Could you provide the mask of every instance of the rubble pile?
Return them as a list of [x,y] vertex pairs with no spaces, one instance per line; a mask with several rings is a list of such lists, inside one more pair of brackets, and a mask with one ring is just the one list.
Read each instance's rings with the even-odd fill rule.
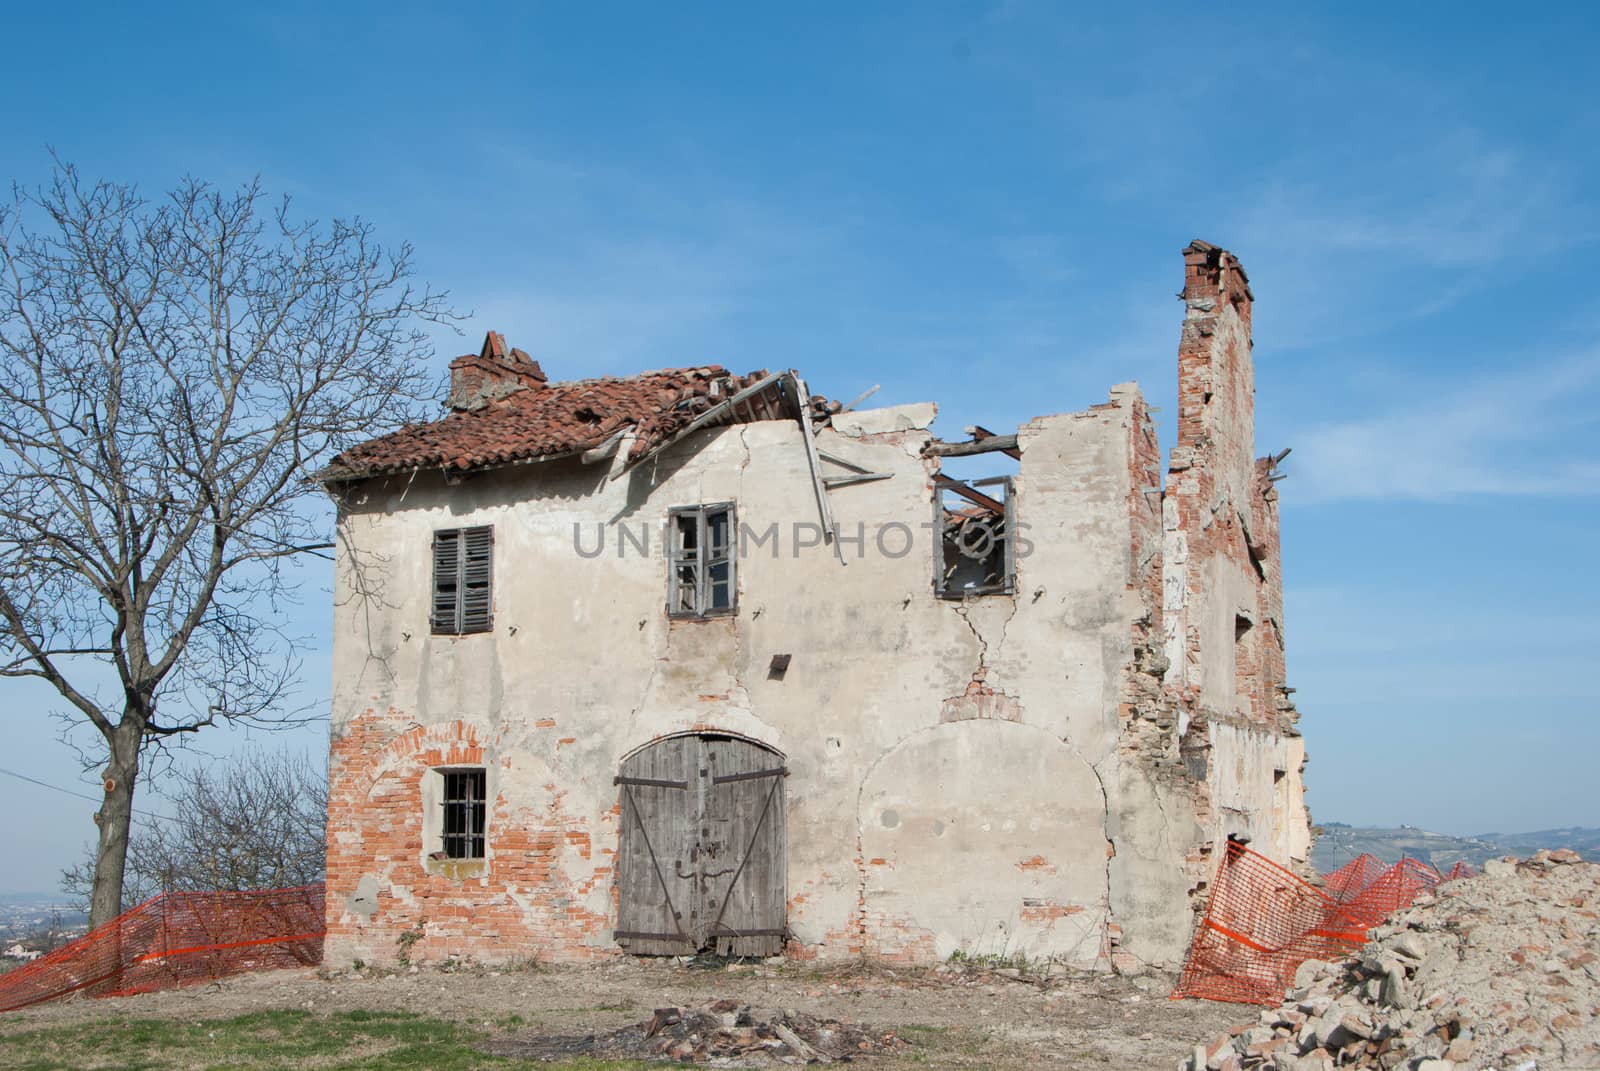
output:
[[893,1033],[811,1016],[791,1010],[761,1010],[732,999],[722,999],[695,1008],[657,1007],[650,1019],[606,1034],[575,1036],[530,1036],[494,1040],[483,1047],[491,1054],[539,1060],[567,1060],[577,1057],[608,1059],[650,1059],[722,1066],[755,1067],[853,1061],[864,1056],[901,1051],[908,1043]]
[[1600,868],[1565,850],[1539,852],[1526,861],[1491,860],[1481,876],[1443,884],[1369,932],[1369,942],[1358,955],[1332,964],[1308,960],[1297,970],[1294,986],[1280,1007],[1262,1012],[1259,1021],[1196,1046],[1183,1071],[1329,1071],[1336,1067],[1376,1068],[1385,1071],[1463,1071],[1467,1069],[1600,1068]]

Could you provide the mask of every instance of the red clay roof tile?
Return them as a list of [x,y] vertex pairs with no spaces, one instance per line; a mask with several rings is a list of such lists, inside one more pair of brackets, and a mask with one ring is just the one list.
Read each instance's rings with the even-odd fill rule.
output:
[[[677,433],[707,408],[766,374],[735,377],[719,366],[652,371],[629,377],[590,379],[518,390],[474,410],[453,411],[440,420],[405,428],[346,450],[320,475],[326,480],[357,478],[420,468],[466,470],[525,460],[570,455],[599,445],[627,423],[636,428],[635,455]],[[493,336],[484,349],[504,351],[504,341]]]

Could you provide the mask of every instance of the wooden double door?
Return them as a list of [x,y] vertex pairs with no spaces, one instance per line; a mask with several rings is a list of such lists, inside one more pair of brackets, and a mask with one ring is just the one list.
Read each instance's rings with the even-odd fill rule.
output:
[[731,736],[700,734],[665,738],[626,758],[617,777],[621,814],[617,877],[619,894],[616,939],[630,953],[646,955],[688,955],[710,950],[724,956],[765,956],[781,952],[786,935],[786,900],[784,766],[781,755],[754,742]]

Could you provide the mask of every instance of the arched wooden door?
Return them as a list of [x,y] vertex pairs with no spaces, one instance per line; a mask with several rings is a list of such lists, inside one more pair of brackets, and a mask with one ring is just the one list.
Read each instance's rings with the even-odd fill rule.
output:
[[707,950],[734,956],[764,956],[781,952],[786,935],[786,900],[784,766],[781,756],[760,744],[734,737],[704,734],[665,738],[626,758],[617,777],[621,815],[617,876],[619,894],[616,939],[629,953],[649,955],[685,955]]

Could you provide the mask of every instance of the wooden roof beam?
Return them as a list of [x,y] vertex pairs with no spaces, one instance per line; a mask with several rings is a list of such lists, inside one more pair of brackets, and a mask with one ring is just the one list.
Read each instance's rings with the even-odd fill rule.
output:
[[989,435],[985,438],[976,438],[971,442],[953,443],[933,439],[924,447],[923,452],[926,456],[945,457],[967,456],[993,452],[1003,452],[1009,456],[1020,460],[1021,456],[1016,435]]
[[1004,503],[979,492],[963,482],[941,474],[935,476],[935,484],[939,489],[949,491],[973,503],[1002,515],[1006,512]]

